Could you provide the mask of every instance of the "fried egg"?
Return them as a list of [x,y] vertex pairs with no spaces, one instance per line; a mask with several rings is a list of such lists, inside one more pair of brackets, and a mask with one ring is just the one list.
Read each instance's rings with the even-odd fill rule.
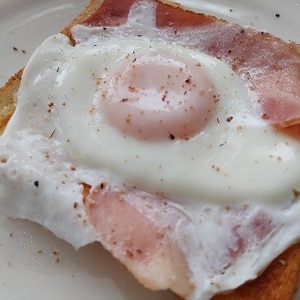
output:
[[[300,206],[295,204],[292,212],[288,209],[282,213],[295,199],[295,191],[300,189],[300,142],[275,130],[266,123],[257,107],[253,105],[253,95],[241,77],[222,61],[170,39],[169,30],[156,28],[154,6],[145,2],[133,7],[126,24],[119,27],[87,27],[79,24],[72,29],[75,46],[61,33],[47,38],[36,50],[25,69],[17,98],[16,110],[1,138],[0,154],[1,208],[8,216],[29,219],[42,224],[77,248],[95,241],[103,241],[103,234],[91,220],[91,214],[87,208],[85,190],[92,195],[105,182],[111,182],[118,187],[135,189],[170,201],[186,218],[192,224],[178,230],[178,237],[192,235],[181,249],[185,255],[195,290],[189,295],[190,299],[209,297],[219,289],[228,290],[255,276],[266,265],[257,252],[262,246],[257,242],[237,264],[228,264],[226,260],[218,258],[232,236],[225,231],[232,226],[230,215],[222,218],[223,208],[247,205],[254,207],[253,211],[266,210],[273,224],[277,220],[281,228],[296,231],[299,226],[294,222]],[[283,235],[267,231],[268,238],[273,237],[263,253],[278,254],[294,237],[286,237],[276,251],[273,246]],[[195,251],[202,248],[212,265],[203,261]],[[219,222],[226,229],[220,231]],[[203,241],[203,233],[210,235]],[[231,275],[238,270],[239,277]]]

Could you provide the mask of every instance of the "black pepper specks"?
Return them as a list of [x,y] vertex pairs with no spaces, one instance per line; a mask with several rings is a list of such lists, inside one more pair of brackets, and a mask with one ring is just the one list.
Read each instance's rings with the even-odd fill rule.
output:
[[186,83],[190,84],[191,83],[191,79],[192,79],[190,75],[185,81]]
[[101,188],[102,190],[105,189],[106,185],[106,183],[105,182],[101,182],[100,186],[100,190]]
[[50,135],[50,139],[53,138],[53,137],[55,133],[56,129],[54,129]]
[[[13,49],[14,52],[18,52],[20,50],[18,48],[14,46]],[[26,54],[26,50],[22,49],[20,51],[24,54]]]
[[35,182],[34,180],[34,185],[37,189],[39,186],[39,181],[37,180]]
[[175,138],[176,137],[172,134],[170,134],[169,137],[170,140],[174,140]]
[[268,116],[265,112],[261,117],[262,119],[267,120],[270,118]]
[[276,18],[279,18],[280,16],[279,12],[278,14],[277,12],[275,15]]

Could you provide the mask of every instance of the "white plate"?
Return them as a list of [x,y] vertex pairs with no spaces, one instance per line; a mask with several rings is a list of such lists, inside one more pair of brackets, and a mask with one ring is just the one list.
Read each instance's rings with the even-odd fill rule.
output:
[[[139,299],[148,300],[175,300],[174,296],[168,292],[155,293],[148,291],[136,283],[135,279],[115,261],[98,245],[92,245],[85,247],[79,251],[75,251],[72,247],[55,237],[49,232],[37,225],[24,221],[13,221],[0,216],[0,299],[19,300],[51,299],[62,300],[70,299],[75,300],[84,299],[117,300],[122,299],[135,300]],[[4,83],[12,74],[25,64],[33,50],[46,36],[56,32],[65,25],[87,4],[88,0],[73,0],[68,2],[63,0],[0,0],[0,86]],[[263,30],[267,30],[287,40],[293,40],[300,43],[300,0],[263,0],[178,0],[194,10],[206,12],[240,24],[253,26]]]

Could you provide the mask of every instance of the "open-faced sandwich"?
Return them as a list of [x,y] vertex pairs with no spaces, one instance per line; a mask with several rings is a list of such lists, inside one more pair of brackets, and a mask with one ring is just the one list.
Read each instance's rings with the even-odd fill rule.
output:
[[88,7],[60,33],[47,38],[36,50],[25,68],[12,77],[0,91],[1,107],[0,170],[0,209],[7,217],[28,219],[41,224],[77,248],[98,241],[145,286],[154,290],[170,289],[181,298],[190,300],[223,299],[293,299],[299,280],[300,246],[296,244],[300,236],[300,46],[292,42],[288,43],[266,32],[230,23],[215,17],[189,11],[172,2],[151,0],[92,0]]

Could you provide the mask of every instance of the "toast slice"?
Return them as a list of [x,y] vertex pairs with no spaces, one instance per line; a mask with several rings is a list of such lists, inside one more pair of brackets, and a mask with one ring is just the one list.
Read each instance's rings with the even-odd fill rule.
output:
[[[217,295],[212,299],[216,300],[269,299],[287,299],[285,300],[293,299],[297,290],[300,277],[300,243],[292,246],[273,261],[267,269],[256,279],[243,285],[230,293],[222,295]],[[22,76],[22,69],[10,78],[4,87],[0,89],[0,132],[4,131],[6,125],[14,111],[15,105],[15,96],[19,87]],[[111,7],[107,6],[105,1],[101,0],[91,0],[90,4],[84,9],[85,10],[61,31],[65,34],[72,40],[70,29],[76,24],[90,24],[96,15],[99,20],[103,15],[112,14],[114,10],[110,11]],[[132,0],[124,0],[119,2],[115,1],[115,5],[121,7],[123,2],[132,2]],[[178,11],[183,8],[177,7]],[[171,3],[164,1],[168,5]],[[193,17],[198,17],[195,13]],[[116,23],[118,20],[116,15],[116,17]]]

